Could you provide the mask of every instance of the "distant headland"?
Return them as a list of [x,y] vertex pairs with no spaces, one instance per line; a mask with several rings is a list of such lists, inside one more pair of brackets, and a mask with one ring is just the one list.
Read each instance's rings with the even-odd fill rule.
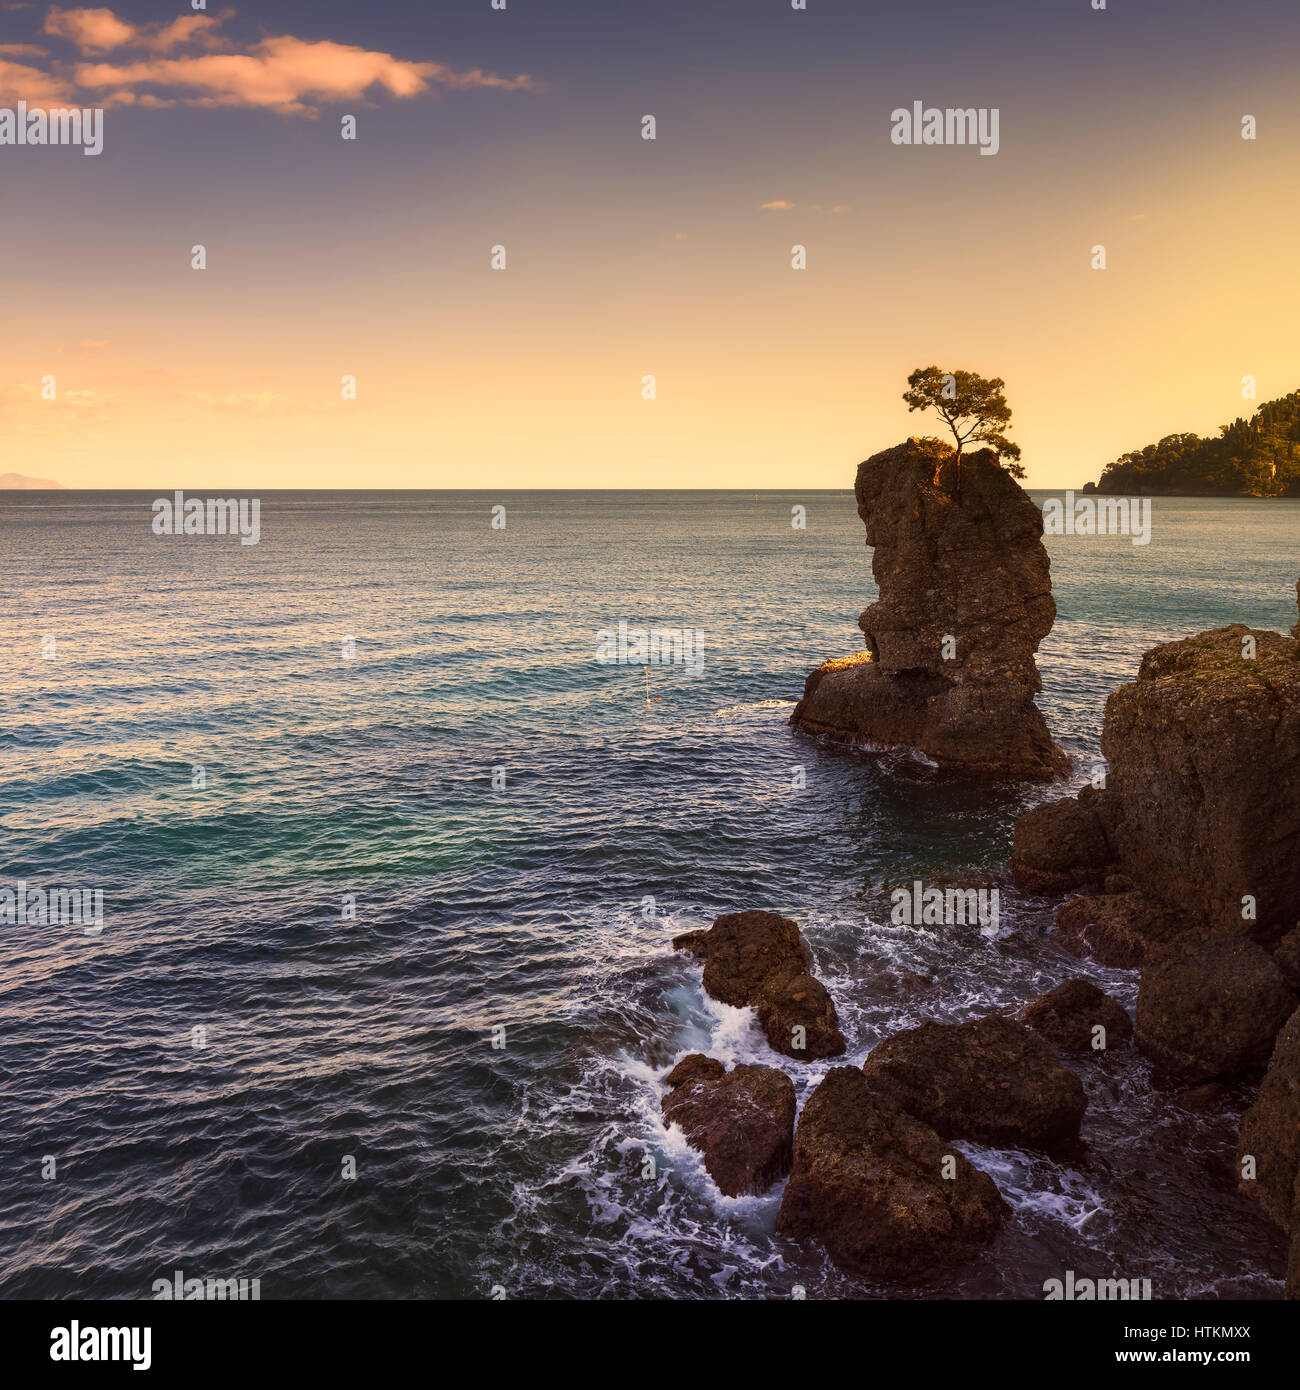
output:
[[1106,466],[1098,482],[1085,484],[1084,492],[1106,494],[1277,498],[1300,497],[1300,390],[1262,405],[1251,419],[1240,418],[1222,427],[1218,438],[1204,438],[1192,433],[1172,434],[1142,449],[1127,453]]
[[29,490],[63,490],[61,484],[51,479],[36,478],[11,472],[0,474],[0,489]]

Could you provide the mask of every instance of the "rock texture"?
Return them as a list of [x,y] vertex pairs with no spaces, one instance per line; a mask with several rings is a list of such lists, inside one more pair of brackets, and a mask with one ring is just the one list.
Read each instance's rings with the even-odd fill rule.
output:
[[1139,1048],[1155,1062],[1163,1078],[1187,1085],[1260,1071],[1267,1063],[1278,1031],[1297,1006],[1297,998],[1267,953],[1246,938],[1219,931],[1202,929],[1186,933],[1149,954],[1142,970],[1136,1016],[1136,1038]]
[[842,1054],[846,1049],[832,998],[810,971],[810,957],[796,922],[767,911],[751,910],[718,917],[710,929],[681,935],[673,939],[674,949],[685,949],[704,960],[703,985],[709,996],[736,1007],[752,1006],[772,1048],[800,1060],[814,1060]]
[[1083,892],[1060,906],[1056,921],[1061,944],[1113,965],[1142,968],[1135,1033],[1138,1046],[1155,1063],[1160,1083],[1185,1086],[1257,1073],[1266,1064],[1279,1029],[1295,1007],[1300,974],[1300,676],[1300,622],[1289,636],[1234,625],[1154,648],[1143,657],[1136,680],[1114,691],[1107,702],[1101,743],[1110,768],[1105,791],[1085,788],[1075,800],[1035,808],[1017,823],[1010,869],[1019,886],[1038,893]]
[[1002,1145],[1048,1147],[1076,1136],[1087,1104],[1080,1078],[1059,1063],[1047,1044],[1021,1024],[998,1015],[957,1025],[929,1022],[891,1037],[872,1050],[862,1068],[873,1089],[888,1096],[945,1137]]
[[[1102,738],[1115,817],[1109,839],[1123,872],[1151,898],[1200,918],[1203,924],[1272,942],[1294,926],[1300,895],[1300,644],[1279,634],[1235,625],[1155,648],[1143,658],[1136,681],[1118,688],[1108,699]],[[1254,640],[1256,656],[1243,658],[1243,638]],[[1254,917],[1243,916],[1243,897],[1255,899]]]
[[1103,895],[1073,897],[1063,904],[1056,915],[1060,943],[1080,955],[1089,956],[1109,966],[1127,968],[1140,966],[1151,951],[1181,934],[1189,924],[1189,916],[1165,908],[1136,890]]
[[832,1068],[806,1103],[795,1136],[793,1169],[783,1196],[777,1223],[778,1233],[797,1238],[816,1238],[841,1267],[873,1277],[911,1279],[935,1267],[968,1259],[995,1236],[1007,1210],[993,1181],[920,1121],[871,1089],[863,1073],[851,1067]]
[[1300,991],[1300,926],[1283,937],[1273,954],[1274,961],[1289,986]]
[[939,440],[913,438],[860,464],[856,484],[857,509],[864,522],[880,599],[860,616],[866,651],[828,662],[811,673],[790,722],[809,731],[852,743],[914,747],[954,771],[1047,778],[1064,770],[1067,760],[1052,742],[1034,697],[1041,685],[1033,655],[1056,617],[1040,511],[988,449],[962,457],[960,488],[952,487],[953,450]]
[[1115,862],[1099,812],[1099,793],[1089,785],[1076,797],[1047,802],[1022,815],[1015,825],[1010,870],[1018,885],[1033,893],[1050,894],[1102,888]]
[[1270,1217],[1293,1238],[1286,1287],[1287,1298],[1300,1298],[1300,1012],[1295,1012],[1281,1031],[1257,1100],[1244,1117],[1238,1144],[1239,1160],[1249,1156],[1255,1163],[1255,1177],[1241,1179],[1240,1189],[1260,1202]]
[[[1026,1025],[1043,1036],[1051,1045],[1062,1051],[1088,1053],[1125,1047],[1132,1041],[1132,1025],[1127,1013],[1119,1003],[1090,982],[1075,978],[1066,981],[1049,992],[1030,1001],[1021,1012],[1021,1019]],[[1101,1035],[1094,1032],[1098,1026],[1105,1030]]]
[[730,1073],[720,1061],[693,1053],[677,1064],[664,1080],[670,1091],[660,1103],[665,1122],[680,1126],[689,1144],[702,1153],[705,1167],[722,1193],[732,1197],[762,1192],[789,1173],[792,1161],[796,1099],[793,1083],[781,1070],[739,1063]]

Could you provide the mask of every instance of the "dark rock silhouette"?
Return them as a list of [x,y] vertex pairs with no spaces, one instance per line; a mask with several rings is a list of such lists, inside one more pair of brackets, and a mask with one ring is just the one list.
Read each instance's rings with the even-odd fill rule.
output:
[[693,1053],[677,1064],[664,1080],[670,1090],[660,1103],[664,1122],[680,1126],[689,1144],[702,1153],[705,1167],[722,1193],[731,1196],[761,1193],[790,1172],[796,1107],[795,1088],[788,1076],[774,1068],[739,1063],[730,1073],[720,1061]]
[[710,996],[735,1007],[753,1006],[771,1047],[798,1060],[813,1060],[841,1054],[846,1050],[833,1001],[823,985],[810,973],[810,957],[796,923],[771,912],[751,910],[718,917],[710,929],[680,935],[672,940],[674,949],[685,949],[704,960],[703,987]]
[[1028,1002],[1021,1013],[1021,1020],[1060,1051],[1091,1053],[1097,1051],[1095,1029],[1099,1026],[1104,1029],[1104,1051],[1128,1046],[1132,1039],[1132,1024],[1122,1005],[1088,981],[1075,978],[1064,982],[1049,992]]
[[1007,1209],[993,1181],[926,1125],[871,1088],[863,1072],[846,1066],[831,1069],[804,1106],[795,1135],[793,1168],[783,1196],[777,1223],[778,1233],[798,1239],[816,1238],[842,1268],[873,1277],[911,1278],[938,1266],[969,1259],[995,1236]]
[[956,1024],[928,1022],[884,1040],[869,1054],[862,1068],[873,1090],[887,1095],[946,1138],[997,1144],[1049,1147],[1077,1136],[1087,1102],[1080,1078],[1059,1063],[1049,1047],[1024,1025],[999,1015]]
[[848,743],[916,747],[943,766],[965,772],[1048,778],[1066,769],[1066,758],[1053,743],[1033,697],[1041,685],[1033,655],[1056,617],[1040,510],[987,449],[962,457],[960,487],[955,487],[954,451],[940,440],[913,438],[860,464],[856,484],[857,509],[865,524],[880,598],[858,619],[865,636],[865,652],[829,661],[810,674],[790,722],[808,731]]

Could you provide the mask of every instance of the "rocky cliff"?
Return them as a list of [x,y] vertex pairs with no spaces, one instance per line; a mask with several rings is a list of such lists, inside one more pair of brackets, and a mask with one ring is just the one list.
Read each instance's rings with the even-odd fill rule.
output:
[[1157,647],[1144,656],[1135,681],[1116,690],[1107,701],[1101,743],[1109,765],[1106,787],[1087,787],[1077,798],[1040,805],[1017,822],[1010,869],[1023,888],[1040,893],[1081,893],[1063,903],[1056,918],[1061,941],[1116,966],[1140,966],[1135,1042],[1153,1063],[1156,1083],[1171,1086],[1265,1077],[1258,1099],[1245,1117],[1239,1142],[1242,1190],[1256,1197],[1293,1240],[1287,1296],[1300,1298],[1300,1188],[1297,1177],[1300,1101],[1300,775],[1300,622],[1288,637],[1235,624]]
[[1045,778],[1065,769],[1065,757],[1054,745],[1033,697],[1041,685],[1033,655],[1056,617],[1040,511],[989,450],[963,456],[958,479],[953,450],[939,440],[914,439],[862,462],[857,472],[856,495],[880,597],[858,620],[865,637],[865,651],[829,661],[810,674],[791,722],[807,731],[854,744],[916,747],[944,767],[969,772]]

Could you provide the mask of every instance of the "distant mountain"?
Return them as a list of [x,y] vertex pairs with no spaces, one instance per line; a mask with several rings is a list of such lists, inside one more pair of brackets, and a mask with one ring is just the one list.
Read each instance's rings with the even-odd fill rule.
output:
[[1173,434],[1107,464],[1098,483],[1088,483],[1083,491],[1103,494],[1300,497],[1300,389],[1280,399],[1262,404],[1251,419],[1240,418],[1220,428],[1219,438],[1204,438],[1192,433]]
[[54,480],[30,477],[16,473],[5,473],[0,475],[0,489],[55,490],[62,490],[62,485]]

